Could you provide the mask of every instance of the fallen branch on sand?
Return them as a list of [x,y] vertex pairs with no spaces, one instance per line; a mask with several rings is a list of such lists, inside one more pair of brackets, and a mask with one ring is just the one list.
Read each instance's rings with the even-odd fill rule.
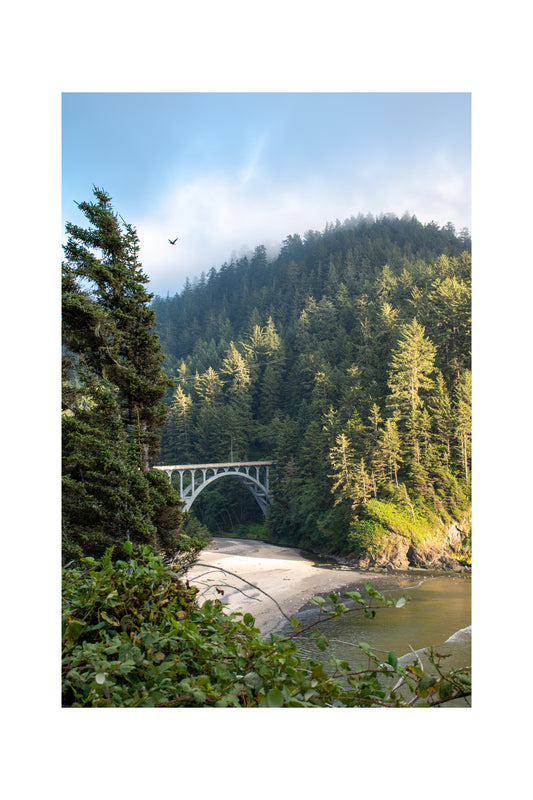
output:
[[197,580],[204,575],[209,574],[209,572],[206,573],[203,573],[199,576],[195,577],[194,581],[202,584],[206,586],[206,587],[203,591],[199,593],[198,597],[202,596],[210,589],[215,588],[219,593],[223,594],[219,588],[220,586],[233,589],[241,594],[248,599],[260,602],[259,598],[247,594],[242,590],[232,584],[218,583],[217,581],[216,585],[211,584],[207,584],[203,581]]
[[237,574],[223,568],[199,562],[195,562],[194,566],[202,566],[210,569],[215,569],[237,578],[237,579],[246,583],[256,589],[274,602],[285,619],[290,622],[291,618],[285,613],[275,598],[273,597],[258,586],[243,578]]

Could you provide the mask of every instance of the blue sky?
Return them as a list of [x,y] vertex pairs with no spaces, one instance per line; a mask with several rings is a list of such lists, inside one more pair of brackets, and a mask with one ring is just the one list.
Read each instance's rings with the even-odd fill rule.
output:
[[[326,224],[362,213],[414,214],[422,221],[453,222],[457,229],[470,226],[471,106],[469,93],[63,93],[62,98],[62,221],[82,222],[74,201],[91,200],[93,183],[111,193],[115,210],[138,229],[143,267],[150,279],[149,290],[164,296],[181,290],[185,281],[265,244],[272,256],[288,234],[324,229]],[[180,237],[174,248],[167,240]]]

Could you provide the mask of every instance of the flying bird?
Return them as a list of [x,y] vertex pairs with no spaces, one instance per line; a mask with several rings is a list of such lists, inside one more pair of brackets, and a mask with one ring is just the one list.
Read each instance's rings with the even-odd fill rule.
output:
[[175,245],[178,239],[178,237],[177,237],[173,240],[168,239],[168,240],[171,245]]

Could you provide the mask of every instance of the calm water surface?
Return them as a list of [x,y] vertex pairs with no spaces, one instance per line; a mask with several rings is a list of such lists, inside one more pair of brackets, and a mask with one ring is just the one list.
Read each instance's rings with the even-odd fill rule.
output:
[[[432,645],[438,653],[451,656],[444,661],[445,668],[455,668],[471,665],[471,581],[469,576],[455,575],[405,573],[400,576],[375,578],[374,585],[388,597],[396,599],[404,595],[409,600],[403,608],[377,608],[375,619],[369,619],[359,612],[348,613],[339,618],[321,623],[318,628],[329,640],[331,647],[321,652],[311,637],[297,637],[300,654],[326,662],[332,655],[348,662],[354,668],[365,661],[365,656],[356,646],[359,641],[367,642],[377,655],[383,654],[385,660],[390,650],[394,651],[400,660],[406,663],[412,663],[414,659],[413,650],[419,654],[426,668],[430,666],[423,651]],[[302,610],[295,615],[304,625],[320,617],[316,606]],[[362,591],[361,585],[347,588]],[[290,629],[286,628],[282,631],[288,633]]]

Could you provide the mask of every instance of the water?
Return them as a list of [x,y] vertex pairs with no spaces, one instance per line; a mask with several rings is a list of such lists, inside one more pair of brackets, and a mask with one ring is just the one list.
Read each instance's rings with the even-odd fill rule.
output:
[[[414,651],[419,655],[426,669],[431,667],[424,651],[431,646],[441,655],[448,654],[442,665],[448,669],[471,666],[471,582],[469,576],[433,574],[420,576],[416,573],[376,579],[375,584],[388,598],[396,599],[404,595],[409,600],[403,608],[377,608],[375,617],[369,620],[360,612],[352,612],[335,619],[327,619],[316,628],[329,640],[331,646],[324,651],[318,649],[314,639],[308,636],[296,638],[300,654],[325,662],[334,656],[349,663],[352,668],[364,663],[366,657],[357,646],[359,641],[367,642],[375,653],[386,661],[389,651],[393,650],[402,664],[414,663]],[[304,626],[321,617],[316,606],[302,610],[296,616]],[[455,705],[465,706],[464,701],[456,701]],[[345,603],[351,606],[351,601]]]

